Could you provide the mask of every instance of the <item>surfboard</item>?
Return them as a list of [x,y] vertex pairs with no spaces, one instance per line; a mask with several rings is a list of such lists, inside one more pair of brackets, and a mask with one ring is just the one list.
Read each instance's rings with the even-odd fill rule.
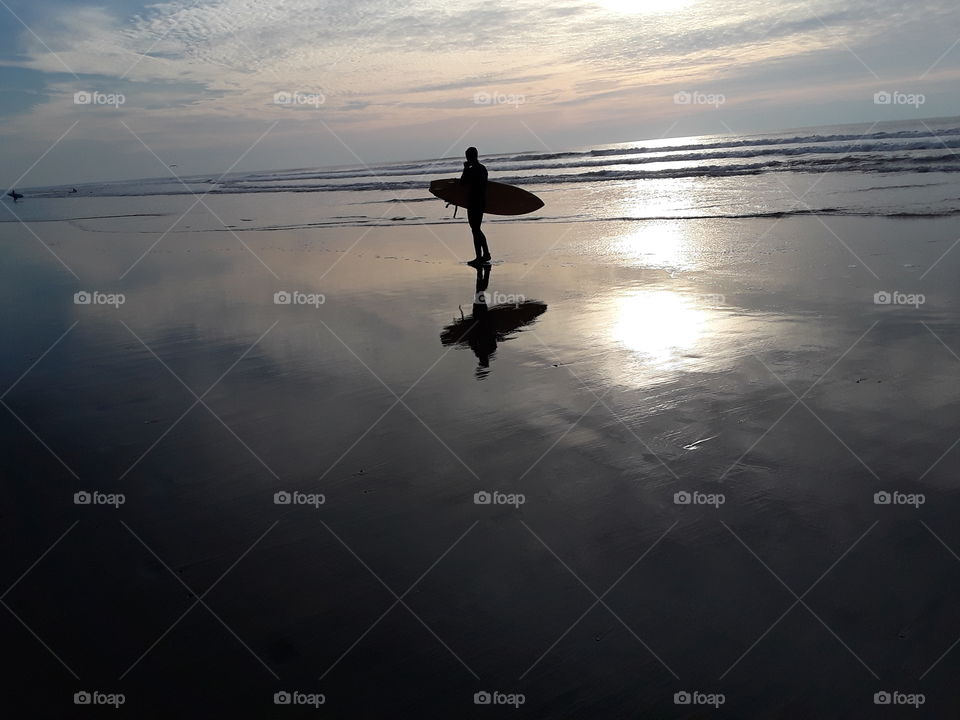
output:
[[[535,195],[521,188],[507,184],[487,181],[485,213],[500,215],[520,215],[533,212],[544,206],[543,201]],[[429,189],[431,194],[448,203],[464,208],[468,207],[468,186],[459,182],[459,178],[431,180]]]

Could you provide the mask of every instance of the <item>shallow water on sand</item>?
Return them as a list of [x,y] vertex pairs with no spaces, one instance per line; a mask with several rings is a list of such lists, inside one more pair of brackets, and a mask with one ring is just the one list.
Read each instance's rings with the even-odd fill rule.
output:
[[[524,693],[523,717],[692,717],[701,708],[673,704],[679,690],[724,693],[730,717],[874,717],[876,691],[924,692],[930,716],[943,716],[960,703],[952,679],[960,653],[943,655],[960,632],[954,597],[960,590],[960,536],[955,531],[959,338],[954,227],[949,221],[836,218],[491,226],[488,236],[497,259],[486,290],[494,313],[475,336],[477,272],[459,262],[470,253],[467,226],[168,233],[169,217],[99,220],[2,226],[6,259],[1,270],[7,332],[0,359],[5,405],[2,415],[4,577],[12,583],[66,531],[63,538],[8,594],[7,642],[20,661],[6,676],[7,694],[39,717],[64,716],[81,686],[126,693],[127,712],[140,718],[271,709],[276,690],[323,692],[334,716],[481,716],[472,696],[479,690]],[[261,217],[259,199],[209,201],[229,225]],[[121,508],[74,505],[78,490],[125,494]],[[876,505],[874,492],[923,493],[922,507]],[[73,304],[80,291],[124,294],[122,306]],[[482,490],[524,495],[521,507],[473,502]],[[280,490],[324,495],[321,506],[274,503]],[[923,305],[875,304],[874,294],[924,294]],[[302,293],[296,299],[316,304],[275,304],[275,292]],[[214,226],[200,207],[184,224]],[[677,504],[693,492],[720,505]],[[110,200],[123,214],[150,203]]]

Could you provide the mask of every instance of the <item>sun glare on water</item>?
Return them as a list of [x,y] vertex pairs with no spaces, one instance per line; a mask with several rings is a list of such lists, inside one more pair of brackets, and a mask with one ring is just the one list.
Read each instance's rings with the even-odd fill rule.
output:
[[695,0],[597,0],[600,6],[609,11],[624,14],[665,14],[680,11],[691,5]]

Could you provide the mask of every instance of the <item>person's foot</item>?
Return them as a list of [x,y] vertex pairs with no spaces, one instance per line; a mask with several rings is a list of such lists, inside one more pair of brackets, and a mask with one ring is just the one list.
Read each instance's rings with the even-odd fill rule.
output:
[[486,253],[479,259],[483,261],[483,262],[488,263],[492,260],[492,256],[488,253]]
[[471,265],[478,265],[483,263],[484,261],[485,260],[481,257],[477,257],[471,260],[467,261],[466,260],[466,264]]

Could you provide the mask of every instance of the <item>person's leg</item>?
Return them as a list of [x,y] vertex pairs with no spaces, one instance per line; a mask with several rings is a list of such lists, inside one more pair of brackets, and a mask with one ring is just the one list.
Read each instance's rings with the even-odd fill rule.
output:
[[486,239],[480,228],[483,212],[482,210],[468,209],[468,221],[472,232],[476,258],[482,259],[486,250]]
[[488,261],[491,257],[485,236],[481,229],[484,211],[482,208],[473,210],[470,214],[471,227],[474,233],[474,241],[477,248],[477,256]]

